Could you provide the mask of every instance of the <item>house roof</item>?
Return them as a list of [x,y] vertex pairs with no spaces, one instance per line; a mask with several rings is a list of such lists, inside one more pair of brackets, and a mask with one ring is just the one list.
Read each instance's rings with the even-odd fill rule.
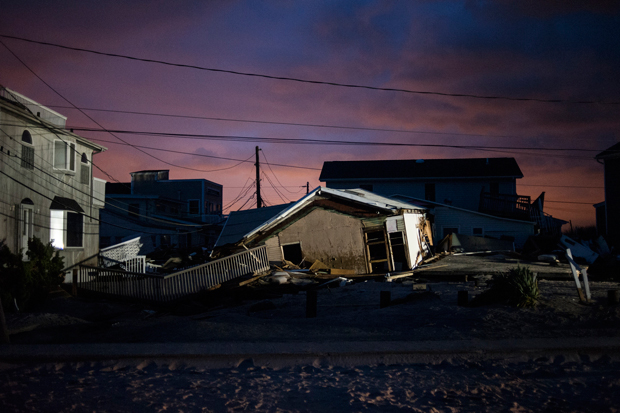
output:
[[323,181],[361,179],[378,180],[391,179],[442,178],[504,177],[521,178],[523,174],[514,158],[465,158],[463,159],[439,159],[417,160],[384,160],[362,161],[328,161],[324,163],[319,180]]
[[292,204],[283,204],[268,207],[251,209],[242,211],[235,211],[231,212],[223,227],[219,237],[215,244],[216,247],[234,243],[242,239],[244,235],[251,231],[289,207]]
[[615,144],[609,148],[600,153],[595,156],[595,159],[602,159],[609,158],[620,157],[620,142]]
[[[361,189],[349,189],[343,190],[328,188],[318,187],[295,203],[276,206],[283,208],[279,211],[274,207],[264,208],[247,211],[241,211],[247,213],[231,219],[236,213],[231,213],[229,220],[232,225],[226,223],[217,242],[216,247],[234,243],[247,239],[260,232],[268,230],[304,208],[320,196],[344,200],[380,210],[388,214],[394,213],[400,210],[425,210],[425,208],[399,200],[387,198]],[[262,211],[270,208],[275,209],[267,211]]]

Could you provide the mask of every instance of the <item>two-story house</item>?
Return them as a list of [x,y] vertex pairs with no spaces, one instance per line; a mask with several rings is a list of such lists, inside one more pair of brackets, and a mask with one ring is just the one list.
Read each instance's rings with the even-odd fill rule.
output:
[[470,210],[479,210],[484,194],[516,197],[516,179],[524,177],[514,158],[472,158],[465,159],[388,160],[364,161],[329,161],[324,163],[319,180],[326,183],[327,187],[336,189],[359,188],[367,190],[386,196],[401,194]]
[[215,242],[220,230],[219,224],[222,220],[222,203],[223,189],[222,185],[203,179],[169,179],[169,170],[146,170],[131,173],[131,182],[121,183],[108,183],[106,191],[106,206],[102,213],[100,232],[102,248],[113,245],[134,237],[141,236],[142,253],[147,253],[160,246],[176,246],[182,249],[200,247],[211,248]]
[[516,239],[521,246],[526,238],[534,232],[534,223],[540,231],[557,233],[565,221],[554,219],[543,212],[542,196],[532,204],[530,197],[517,194],[516,181],[524,176],[514,158],[468,158],[458,159],[381,160],[373,161],[337,161],[325,162],[319,179],[329,188],[342,189],[360,188],[388,197],[396,197],[414,202],[426,201],[436,215],[437,225],[434,230],[435,238],[441,238],[450,232],[465,233],[463,235],[505,237]]
[[26,251],[29,238],[35,236],[45,242],[50,242],[61,252],[66,268],[99,252],[99,211],[104,205],[105,181],[93,177],[92,164],[94,155],[107,149],[66,129],[66,117],[10,89],[0,86],[0,237],[12,251]]
[[604,151],[596,155],[595,159],[604,165],[604,189],[605,201],[594,205],[596,209],[596,220],[597,230],[599,234],[604,236],[609,244],[616,246],[620,245],[620,187],[617,182],[620,182],[620,143],[617,143]]

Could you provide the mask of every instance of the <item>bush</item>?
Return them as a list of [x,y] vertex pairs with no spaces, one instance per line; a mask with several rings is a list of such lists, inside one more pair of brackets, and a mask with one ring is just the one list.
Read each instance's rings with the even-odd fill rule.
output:
[[44,244],[36,237],[29,240],[27,254],[29,261],[23,262],[21,253],[13,254],[4,243],[0,243],[0,283],[2,303],[7,310],[14,308],[14,300],[21,310],[27,310],[44,301],[50,289],[63,282],[64,276],[61,272],[64,267],[64,260],[51,244]]
[[537,279],[528,267],[518,267],[510,269],[508,274],[504,274],[496,277],[491,288],[478,295],[472,300],[471,305],[475,306],[479,305],[504,304],[520,307],[533,307],[537,304],[540,293]]

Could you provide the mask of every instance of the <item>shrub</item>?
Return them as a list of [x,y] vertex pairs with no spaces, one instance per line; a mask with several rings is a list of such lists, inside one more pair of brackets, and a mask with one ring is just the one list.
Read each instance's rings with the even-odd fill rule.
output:
[[44,244],[36,237],[29,240],[27,254],[29,261],[23,262],[21,253],[12,253],[6,245],[2,242],[0,246],[0,285],[2,292],[2,302],[6,310],[13,308],[15,300],[21,310],[26,310],[45,300],[50,289],[62,283],[64,277],[61,272],[64,267],[64,260],[50,243]]
[[509,270],[509,273],[495,277],[492,287],[479,295],[472,300],[471,305],[505,304],[520,307],[532,307],[537,304],[540,293],[537,279],[528,267],[522,267],[518,266]]

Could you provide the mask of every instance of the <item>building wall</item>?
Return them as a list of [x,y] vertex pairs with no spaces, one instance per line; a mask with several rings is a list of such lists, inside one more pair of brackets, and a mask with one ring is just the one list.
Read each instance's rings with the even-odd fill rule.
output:
[[607,240],[611,245],[620,245],[620,190],[618,184],[620,181],[620,159],[611,158],[604,161],[604,170],[606,214]]
[[459,179],[455,178],[448,180],[442,179],[377,181],[367,180],[362,181],[358,180],[326,182],[327,187],[337,189],[349,189],[362,187],[366,189],[365,185],[372,185],[372,191],[380,195],[389,196],[399,194],[422,199],[426,199],[426,184],[435,184],[435,202],[449,204],[457,207],[478,211],[481,192],[490,192],[491,182],[498,183],[499,192],[505,194],[516,194],[516,179]]
[[[521,248],[529,236],[534,234],[534,224],[530,222],[509,220],[484,215],[445,207],[436,207],[434,210],[434,237],[437,243],[444,237],[444,230],[451,228],[455,228],[457,233],[473,236],[490,236],[495,238],[499,238],[503,235],[515,238],[515,248]],[[476,234],[473,230],[477,228],[482,229],[482,233]]]
[[362,227],[361,221],[356,218],[342,214],[322,209],[314,209],[312,212],[295,222],[277,234],[280,246],[291,244],[300,243],[302,252],[306,261],[311,262],[318,260],[332,268],[353,269],[360,273],[367,273]]
[[[35,122],[31,116],[9,103],[0,102],[0,140],[2,148],[0,155],[0,240],[4,240],[11,251],[19,251],[25,243],[21,234],[24,227],[22,211],[30,201],[32,205],[32,234],[46,243],[50,241],[50,207],[55,196],[69,198],[76,201],[83,210],[83,239],[81,247],[66,247],[59,254],[64,257],[65,267],[97,253],[99,248],[98,228],[99,206],[93,204],[92,189],[92,167],[93,145],[73,134],[60,132],[53,133]],[[75,144],[74,158],[75,172],[54,168],[54,142],[61,140]],[[34,150],[33,166],[23,166],[21,158],[27,153],[25,147]],[[82,165],[81,154],[86,155],[87,183],[82,183],[81,171]],[[32,140],[32,145],[22,142],[23,131],[28,131]]]

